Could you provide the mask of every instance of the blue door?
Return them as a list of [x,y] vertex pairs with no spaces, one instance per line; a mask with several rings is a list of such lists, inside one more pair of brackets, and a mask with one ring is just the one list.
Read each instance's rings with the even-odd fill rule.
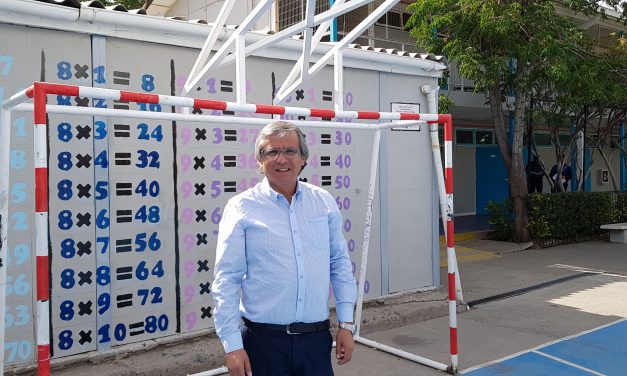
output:
[[486,147],[476,147],[476,209],[477,215],[484,215],[488,214],[484,208],[490,200],[501,202],[509,198],[507,173],[498,147],[494,146]]

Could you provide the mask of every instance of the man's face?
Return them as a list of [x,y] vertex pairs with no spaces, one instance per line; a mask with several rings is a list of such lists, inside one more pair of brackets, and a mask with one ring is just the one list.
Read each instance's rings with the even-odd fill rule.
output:
[[[273,136],[269,137],[261,149],[263,159],[261,163],[263,168],[264,173],[273,189],[279,193],[286,194],[293,194],[295,189],[299,174],[305,163],[305,161],[300,153],[299,140],[298,136],[296,132],[290,132],[283,137]],[[270,154],[275,154],[279,151],[278,155],[274,156],[265,157],[271,150]],[[295,149],[299,152],[293,155]]]

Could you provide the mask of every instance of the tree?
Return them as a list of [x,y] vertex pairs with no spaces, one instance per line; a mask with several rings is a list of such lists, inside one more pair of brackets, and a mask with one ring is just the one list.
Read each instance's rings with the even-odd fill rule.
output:
[[[449,60],[456,62],[460,75],[476,81],[475,91],[484,93],[490,106],[496,138],[508,174],[510,198],[513,206],[515,227],[514,241],[529,241],[529,234],[527,228],[528,219],[525,203],[527,188],[523,155],[523,138],[526,127],[525,117],[532,91],[536,88],[539,81],[565,75],[580,58],[581,52],[585,47],[583,34],[569,18],[557,14],[554,1],[532,0],[508,1],[504,0],[419,0],[407,8],[413,13],[408,24],[418,45],[433,53],[445,54]],[[562,4],[580,12],[593,13],[598,11],[596,1],[570,0]],[[508,140],[508,120],[504,111],[511,111],[514,123],[511,146]],[[609,4],[618,8],[617,1],[611,0]]]
[[[625,121],[627,110],[627,48],[625,48],[625,37],[616,35],[609,49],[603,52],[594,52],[592,46],[580,52],[578,57],[564,73],[546,72],[544,79],[539,80],[533,91],[537,104],[533,111],[533,118],[551,131],[558,166],[568,162],[568,158],[574,157],[577,150],[576,139],[585,138],[586,147],[596,151],[609,171],[614,190],[619,190],[615,173],[612,169],[610,160],[615,152],[625,152],[615,147],[620,145],[618,126]],[[579,189],[583,190],[583,175],[587,180],[594,161],[592,158],[585,168],[575,163],[576,167],[575,171]],[[569,143],[561,144],[559,134],[569,131],[572,137]],[[614,146],[608,153],[608,146]]]

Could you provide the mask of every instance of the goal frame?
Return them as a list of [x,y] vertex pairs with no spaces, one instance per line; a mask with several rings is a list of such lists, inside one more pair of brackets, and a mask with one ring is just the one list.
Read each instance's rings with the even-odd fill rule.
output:
[[[48,206],[47,113],[61,114],[190,121],[195,122],[250,125],[266,125],[269,119],[228,116],[201,115],[123,110],[103,108],[48,105],[46,101],[49,94],[87,97],[93,99],[116,100],[192,108],[273,115],[292,115],[310,117],[380,121],[385,123],[350,123],[331,121],[297,120],[292,122],[300,126],[318,128],[364,129],[375,131],[366,211],[355,318],[357,329],[355,341],[427,366],[453,374],[458,372],[457,324],[456,311],[456,265],[453,216],[452,118],[450,114],[428,114],[361,111],[349,111],[229,102],[133,92],[110,89],[39,82],[15,94],[2,103],[0,116],[2,127],[0,131],[0,213],[2,220],[0,238],[1,242],[0,259],[6,260],[8,244],[8,212],[10,136],[10,121],[12,111],[32,111],[34,115],[35,218],[36,272],[36,322],[37,366],[39,376],[50,375],[50,311]],[[444,124],[445,163],[444,168],[444,190],[439,187],[440,202],[445,203],[446,237],[448,269],[448,289],[450,364],[446,365],[396,348],[367,339],[360,334],[365,281],[372,219],[372,211],[378,167],[379,144],[381,132],[390,128],[408,126],[425,122],[430,125],[431,138],[437,140],[438,124]],[[7,264],[0,266],[0,348],[4,347],[5,328],[4,323],[6,296],[6,278]],[[227,368],[223,367],[196,375],[215,375],[225,373]],[[442,164],[436,163],[435,167],[441,177]],[[4,356],[0,360],[0,372],[4,372]],[[442,180],[438,178],[438,186],[442,185]],[[32,98],[32,104],[24,103]]]

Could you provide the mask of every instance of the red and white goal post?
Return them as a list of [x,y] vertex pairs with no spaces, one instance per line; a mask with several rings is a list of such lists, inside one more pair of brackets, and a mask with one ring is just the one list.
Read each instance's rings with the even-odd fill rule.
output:
[[[35,199],[36,221],[35,228],[36,250],[36,297],[36,330],[38,375],[50,375],[50,290],[49,281],[50,269],[48,243],[49,239],[48,224],[47,113],[168,120],[241,125],[265,125],[269,120],[249,117],[200,115],[140,111],[103,108],[48,105],[46,96],[50,94],[173,106],[202,109],[274,115],[289,115],[338,119],[362,119],[376,121],[372,123],[351,123],[332,121],[298,120],[293,122],[302,127],[323,128],[364,129],[375,131],[374,137],[361,263],[359,277],[359,286],[364,286],[367,264],[374,194],[378,161],[380,133],[393,127],[412,125],[420,121],[431,124],[432,139],[437,139],[437,124],[444,124],[445,165],[445,198],[440,189],[440,201],[446,203],[446,237],[448,268],[448,288],[450,356],[451,363],[447,365],[370,340],[360,336],[361,316],[365,289],[359,289],[355,322],[358,326],[355,341],[455,375],[458,370],[457,324],[456,315],[456,265],[453,217],[452,117],[448,114],[431,114],[355,111],[337,111],[326,109],[304,108],[220,101],[141,93],[109,89],[36,82],[31,86],[15,94],[2,103],[0,139],[0,214],[3,220],[1,238],[3,247],[0,253],[2,260],[6,259],[7,245],[7,231],[10,137],[11,111],[32,111],[34,115]],[[0,348],[4,347],[4,320],[6,288],[6,265],[0,269]],[[201,373],[207,375],[224,373],[225,367]],[[5,369],[3,361],[0,373]],[[441,169],[441,165],[436,164],[436,168]],[[26,102],[32,98],[32,104]]]

